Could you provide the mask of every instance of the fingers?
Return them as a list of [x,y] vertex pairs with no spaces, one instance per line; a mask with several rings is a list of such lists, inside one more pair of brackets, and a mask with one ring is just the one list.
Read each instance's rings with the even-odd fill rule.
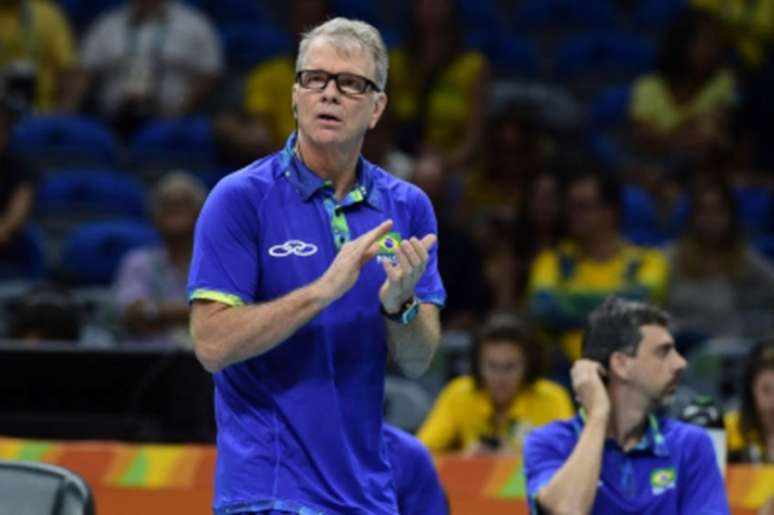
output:
[[400,256],[403,255],[411,267],[406,270],[409,270],[420,267],[426,258],[423,259],[421,255],[418,247],[422,247],[418,240],[414,237],[411,238],[400,243],[400,252],[396,253],[400,262]]
[[361,267],[367,262],[373,258],[378,254],[379,248],[379,243],[374,243],[366,250],[364,254],[361,255],[360,260],[360,265]]
[[402,291],[405,283],[405,277],[403,272],[399,266],[395,266],[390,260],[385,260],[381,262],[387,276],[387,282],[394,288],[398,290],[398,291]]
[[352,243],[355,243],[358,247],[362,249],[362,252],[366,252],[381,238],[389,232],[393,225],[393,221],[389,218],[376,227],[356,238]]
[[434,234],[430,233],[423,237],[421,241],[422,245],[426,251],[430,251],[437,241],[437,236]]

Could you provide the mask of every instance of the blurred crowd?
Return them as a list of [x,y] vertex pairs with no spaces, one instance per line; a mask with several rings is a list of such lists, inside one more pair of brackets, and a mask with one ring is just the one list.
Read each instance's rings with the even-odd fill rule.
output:
[[774,115],[768,93],[774,89],[774,0],[677,0],[609,1],[540,0],[292,1],[283,3],[252,0],[0,0],[0,268],[1,336],[27,341],[64,340],[80,345],[189,345],[185,285],[195,219],[209,188],[223,175],[278,149],[295,127],[290,98],[295,75],[295,48],[300,32],[335,14],[364,19],[381,29],[390,50],[387,115],[366,138],[364,157],[422,188],[433,201],[439,224],[439,264],[449,296],[442,320],[446,331],[471,336],[471,351],[443,372],[448,382],[418,434],[431,449],[477,452],[510,448],[528,428],[573,413],[566,387],[569,363],[579,356],[580,334],[588,313],[610,293],[657,303],[671,312],[678,348],[700,366],[688,374],[688,387],[715,395],[727,409],[732,456],[774,463],[774,346],[765,338],[774,331],[774,163],[770,138]]

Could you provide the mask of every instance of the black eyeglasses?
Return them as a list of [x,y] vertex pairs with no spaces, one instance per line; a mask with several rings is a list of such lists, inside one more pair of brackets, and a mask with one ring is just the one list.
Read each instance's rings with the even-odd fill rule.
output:
[[341,73],[335,74],[327,72],[323,70],[302,70],[296,73],[296,82],[301,86],[308,89],[321,90],[325,89],[331,79],[333,79],[339,92],[346,95],[357,95],[365,93],[369,88],[380,93],[381,90],[374,82],[367,78],[356,74],[348,73]]

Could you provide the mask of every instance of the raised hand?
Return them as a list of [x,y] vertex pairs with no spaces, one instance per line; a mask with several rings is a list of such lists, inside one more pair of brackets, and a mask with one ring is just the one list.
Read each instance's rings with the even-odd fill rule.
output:
[[414,295],[416,285],[424,273],[429,259],[429,251],[436,242],[437,238],[435,234],[429,234],[420,239],[413,237],[403,240],[396,250],[395,255],[398,261],[397,265],[385,260],[383,264],[387,277],[379,292],[380,301],[385,310],[390,313],[398,312],[401,306]]
[[330,295],[331,300],[339,298],[351,288],[357,280],[364,264],[375,256],[378,251],[378,241],[389,232],[393,224],[392,220],[386,220],[373,229],[357,238],[348,242],[342,246],[334,260],[320,279],[320,283],[325,289],[326,295]]
[[610,400],[603,379],[607,373],[602,365],[595,361],[587,359],[579,359],[573,365],[571,372],[571,377],[573,390],[577,399],[585,409],[589,416],[595,415],[608,417],[610,410]]

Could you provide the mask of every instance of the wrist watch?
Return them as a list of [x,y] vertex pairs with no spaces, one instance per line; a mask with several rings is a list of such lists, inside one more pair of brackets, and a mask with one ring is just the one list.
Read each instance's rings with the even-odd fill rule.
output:
[[381,314],[386,318],[392,321],[405,325],[407,325],[415,319],[418,313],[420,304],[416,297],[412,296],[409,300],[406,301],[396,313],[390,313],[385,310],[383,305],[380,304]]

